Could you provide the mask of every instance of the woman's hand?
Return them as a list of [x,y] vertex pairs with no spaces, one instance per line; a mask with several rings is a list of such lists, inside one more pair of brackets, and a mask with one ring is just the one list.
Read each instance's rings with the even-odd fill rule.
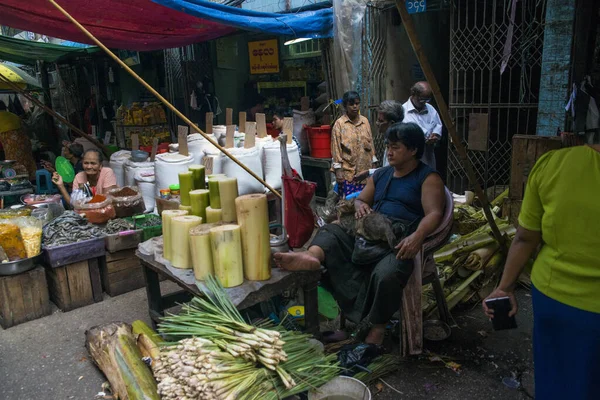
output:
[[509,298],[511,306],[512,306],[508,316],[511,317],[517,314],[518,308],[518,304],[515,296],[513,291],[505,291],[497,287],[482,303],[482,305],[484,312],[490,319],[494,319],[494,310],[488,307],[485,300],[507,297]]
[[357,219],[361,218],[371,213],[372,211],[371,207],[366,203],[362,201],[355,200],[355,209],[356,207],[355,218]]
[[52,176],[52,182],[59,187],[63,187],[64,185],[63,178],[56,172],[54,172]]
[[51,173],[54,173],[55,171],[55,169],[53,165],[49,161],[43,160],[41,162],[42,167]]
[[398,250],[396,258],[398,259],[405,260],[413,259],[418,253],[421,249],[423,244],[424,239],[420,233],[416,232],[405,238],[396,245],[395,249]]

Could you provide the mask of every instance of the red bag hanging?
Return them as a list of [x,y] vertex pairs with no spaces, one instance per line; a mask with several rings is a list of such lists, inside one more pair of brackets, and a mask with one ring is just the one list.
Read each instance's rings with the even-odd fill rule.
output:
[[315,224],[315,219],[313,211],[309,205],[316,191],[316,184],[312,182],[302,180],[296,171],[292,170],[293,177],[282,176],[285,196],[285,225],[288,235],[288,243],[291,248],[300,248],[309,240],[312,235]]

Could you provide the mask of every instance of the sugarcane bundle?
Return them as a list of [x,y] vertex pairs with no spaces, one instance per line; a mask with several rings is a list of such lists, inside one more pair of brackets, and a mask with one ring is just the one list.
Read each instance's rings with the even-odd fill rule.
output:
[[86,346],[94,361],[106,376],[111,386],[112,391],[116,399],[127,400],[159,400],[160,398],[157,392],[157,385],[150,370],[142,360],[142,356],[136,344],[131,326],[121,322],[117,322],[94,327],[85,332],[86,340]]
[[139,349],[143,357],[149,357],[153,360],[158,359],[160,352],[159,345],[164,342],[161,337],[144,322],[140,320],[137,320],[132,323],[132,332],[136,340]]
[[[453,262],[461,256],[470,254],[473,251],[491,244],[495,242],[494,238],[491,234],[491,229],[488,223],[470,234],[463,236],[457,240],[444,246],[434,254],[434,259],[436,263],[440,263]],[[497,219],[496,221],[498,228],[502,234],[507,234],[513,237],[517,230],[504,219]]]
[[341,370],[336,363],[336,355],[325,356],[321,350],[309,342],[310,335],[287,331],[280,326],[275,326],[267,321],[254,326],[245,322],[219,283],[210,275],[205,283],[209,293],[204,297],[194,299],[183,307],[180,314],[167,316],[160,325],[159,330],[170,337],[186,338],[162,348],[159,362],[153,365],[154,374],[159,382],[159,390],[163,398],[194,398],[207,399],[276,400],[320,386],[339,374]]

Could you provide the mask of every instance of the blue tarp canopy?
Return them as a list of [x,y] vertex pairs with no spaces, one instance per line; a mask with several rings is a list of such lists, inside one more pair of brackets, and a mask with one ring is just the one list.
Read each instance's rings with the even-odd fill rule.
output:
[[327,38],[333,36],[333,11],[331,7],[313,11],[307,11],[285,14],[258,12],[224,5],[202,0],[152,0],[153,2],[196,17],[243,30],[300,38]]

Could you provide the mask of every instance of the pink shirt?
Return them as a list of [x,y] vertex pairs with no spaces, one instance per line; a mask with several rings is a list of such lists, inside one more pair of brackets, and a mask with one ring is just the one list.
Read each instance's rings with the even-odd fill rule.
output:
[[[100,171],[98,181],[96,187],[96,194],[102,194],[110,187],[117,185],[116,177],[113,170],[108,167],[103,167]],[[73,188],[76,189],[87,182],[88,182],[88,178],[86,172],[82,171],[75,176],[73,183]]]

